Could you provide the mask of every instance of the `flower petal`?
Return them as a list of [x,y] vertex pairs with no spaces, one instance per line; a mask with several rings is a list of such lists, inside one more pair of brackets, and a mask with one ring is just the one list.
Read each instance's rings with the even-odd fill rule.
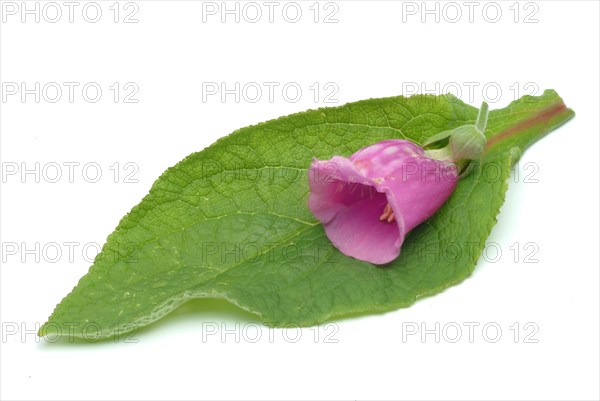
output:
[[377,182],[380,187],[387,189],[388,198],[394,198],[395,202],[390,201],[395,217],[402,216],[405,224],[405,231],[409,231],[433,215],[452,193],[459,179],[455,164],[440,161],[427,157],[422,148],[410,141],[393,139],[380,142],[374,145],[363,148],[352,155],[350,159],[365,177]]
[[405,233],[404,224],[401,215],[396,216],[396,222],[379,221],[379,217],[388,203],[394,208],[395,200],[388,198],[388,194],[384,187],[361,174],[357,167],[348,159],[342,157],[334,156],[330,161],[313,161],[309,172],[310,186],[309,207],[313,213],[324,225],[327,236],[338,249],[345,254],[356,258],[378,264],[387,263],[398,256]]
[[399,255],[401,243],[404,235],[400,236],[399,224],[395,222],[380,221],[379,217],[387,202],[385,194],[374,191],[374,196],[354,203],[340,211],[331,221],[324,226],[327,236],[340,251],[349,256],[376,264],[383,264],[392,261]]

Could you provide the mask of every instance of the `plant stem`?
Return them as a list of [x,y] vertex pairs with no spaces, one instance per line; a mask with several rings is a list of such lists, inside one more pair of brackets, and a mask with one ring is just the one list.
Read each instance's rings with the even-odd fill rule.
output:
[[487,124],[488,115],[489,109],[488,104],[484,101],[481,106],[475,125],[480,132],[484,134]]

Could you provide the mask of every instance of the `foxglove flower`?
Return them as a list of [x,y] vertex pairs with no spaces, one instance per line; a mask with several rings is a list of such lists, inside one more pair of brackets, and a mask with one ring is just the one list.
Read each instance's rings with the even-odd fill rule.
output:
[[422,144],[427,150],[408,140],[386,140],[361,149],[348,158],[335,156],[329,160],[314,160],[309,170],[310,193],[308,203],[310,210],[323,224],[328,238],[343,254],[376,264],[385,264],[396,258],[408,232],[434,214],[450,196],[456,187],[460,175],[466,175],[472,166],[471,161],[479,158],[484,151],[487,141],[484,133],[486,129],[488,116],[488,105],[483,101],[475,124],[466,124],[448,131],[443,131],[431,137]]
[[391,261],[399,255],[401,246],[408,232],[434,214],[452,193],[457,184],[458,174],[456,164],[427,157],[421,147],[407,140],[386,140],[359,150],[348,158],[336,156],[329,160],[314,160],[309,171],[310,186],[309,207],[312,212],[323,224],[328,238],[343,254],[376,264],[383,264]]
[[314,160],[309,170],[310,193],[308,203],[310,210],[323,224],[328,238],[343,254],[375,264],[385,264],[396,258],[408,232],[434,214],[452,194],[459,178],[459,170],[465,175],[469,170],[471,161],[480,157],[486,145],[485,131],[488,117],[488,105],[484,102],[481,107],[475,124],[468,124],[434,135],[425,142],[424,146],[434,148],[425,150],[409,140],[386,140],[361,149],[348,158],[335,156],[329,160]]

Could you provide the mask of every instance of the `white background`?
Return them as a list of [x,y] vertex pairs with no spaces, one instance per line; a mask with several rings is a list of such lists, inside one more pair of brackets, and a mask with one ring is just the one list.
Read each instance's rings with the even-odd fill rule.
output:
[[[45,169],[48,177],[16,174],[3,177],[1,196],[1,238],[3,249],[1,273],[1,399],[396,398],[421,399],[599,399],[599,188],[598,139],[599,5],[596,1],[579,2],[541,1],[526,3],[500,2],[483,12],[484,1],[475,8],[471,23],[465,3],[438,3],[439,23],[433,13],[422,23],[422,3],[341,1],[320,5],[316,24],[313,2],[299,2],[302,13],[299,23],[286,22],[280,2],[270,23],[266,4],[258,2],[263,19],[251,24],[255,9],[246,8],[237,24],[234,16],[204,15],[222,3],[141,1],[120,5],[116,24],[113,1],[98,3],[103,13],[97,24],[84,20],[81,1],[69,23],[68,8],[59,1],[63,19],[51,24],[56,12],[48,6],[37,24],[34,14],[21,21],[21,2],[15,15],[4,1],[0,46],[0,81],[21,84],[77,82],[72,104],[64,85],[62,98],[53,104],[54,91],[35,102],[34,95],[6,95],[1,104],[1,160],[4,174],[14,166]],[[468,281],[406,309],[335,322],[330,326],[286,332],[255,325],[256,319],[220,301],[197,300],[138,333],[131,340],[96,344],[52,344],[32,334],[91,265],[81,253],[85,244],[102,244],[122,216],[146,194],[153,181],[169,166],[238,128],[309,108],[337,105],[325,102],[325,95],[338,88],[332,98],[340,104],[361,99],[414,93],[415,84],[419,92],[451,90],[473,106],[487,99],[492,109],[504,106],[518,95],[554,88],[578,116],[527,151],[515,171],[502,212],[488,242],[494,244]],[[205,82],[279,83],[271,103],[266,88],[257,103],[214,95],[202,100]],[[96,104],[83,99],[81,88],[92,81],[104,90]],[[303,89],[298,101],[282,96],[281,88],[290,81]],[[137,85],[136,103],[124,103],[127,82]],[[94,170],[81,171],[85,163],[97,163],[103,175],[93,184]],[[67,162],[78,162],[72,184],[68,179]],[[54,163],[64,166],[58,183],[47,182],[55,176]],[[110,87],[117,81],[121,89],[116,104]],[[77,242],[72,261],[64,242]],[[441,337],[421,336],[422,328],[437,331]],[[124,23],[124,17],[134,11],[138,23]],[[335,11],[336,23],[323,23],[325,16]],[[321,90],[316,100],[310,88],[317,81]],[[53,264],[56,248],[59,243],[63,256]],[[124,182],[136,166],[135,183]],[[446,21],[455,18],[457,6],[463,16],[457,23]],[[462,328],[462,337],[453,344],[457,326]],[[503,330],[497,342],[492,342],[497,327]],[[471,343],[467,324],[475,325]],[[87,7],[87,19],[94,18],[94,9]],[[530,264],[524,258],[537,248]],[[503,13],[494,24],[496,7]],[[95,247],[87,245],[90,259]],[[288,20],[295,17],[288,5]]]

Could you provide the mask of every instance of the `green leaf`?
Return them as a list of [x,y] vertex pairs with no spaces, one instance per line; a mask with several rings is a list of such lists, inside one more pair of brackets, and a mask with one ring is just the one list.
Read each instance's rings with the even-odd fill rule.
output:
[[502,204],[513,159],[534,141],[574,116],[554,91],[546,91],[541,97],[527,97],[489,114],[487,131],[488,145],[482,158],[438,213],[410,233],[397,260],[381,268],[347,257],[332,248],[322,229],[306,206],[308,191],[307,169],[313,157],[327,159],[334,155],[349,155],[364,146],[389,138],[406,138],[421,144],[434,134],[466,124],[474,124],[479,111],[450,95],[401,97],[366,100],[338,107],[306,111],[238,130],[200,152],[194,153],[166,171],[153,185],[149,194],[122,219],[87,273],[69,295],[62,300],[39,333],[48,335],[68,332],[78,337],[108,337],[151,323],[192,298],[223,298],[260,317],[265,324],[304,326],[351,314],[391,310],[411,305],[419,297],[434,294],[467,278],[472,272]]

